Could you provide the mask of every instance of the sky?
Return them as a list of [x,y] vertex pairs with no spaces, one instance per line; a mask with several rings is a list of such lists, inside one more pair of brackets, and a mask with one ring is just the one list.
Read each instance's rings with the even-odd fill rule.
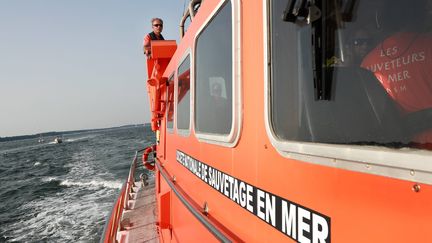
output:
[[167,39],[179,41],[179,25],[186,0],[0,0],[0,137],[34,134],[51,131],[66,131],[84,129],[101,128],[149,122],[150,117],[148,99],[146,89],[146,77],[145,60],[142,50],[142,42],[145,34],[151,31],[151,18],[160,16],[164,21],[163,36]]

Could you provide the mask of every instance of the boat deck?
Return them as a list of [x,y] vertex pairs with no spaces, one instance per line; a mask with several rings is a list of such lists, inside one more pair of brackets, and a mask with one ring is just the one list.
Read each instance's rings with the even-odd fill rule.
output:
[[131,194],[132,200],[129,200],[129,210],[124,211],[121,223],[122,229],[118,238],[119,242],[144,242],[148,243],[159,242],[156,224],[157,215],[155,197],[155,185],[153,180],[145,180],[148,182],[144,186],[142,181],[135,182],[134,193]]

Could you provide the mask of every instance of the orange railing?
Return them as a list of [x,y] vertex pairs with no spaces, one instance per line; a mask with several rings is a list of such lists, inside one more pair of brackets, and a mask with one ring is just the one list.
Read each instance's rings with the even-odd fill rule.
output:
[[135,172],[137,164],[138,153],[142,152],[144,149],[135,152],[135,156],[132,163],[130,167],[128,178],[122,188],[118,198],[116,202],[113,206],[109,219],[106,223],[104,229],[100,242],[109,243],[115,243],[116,241],[118,231],[121,230],[121,224],[120,224],[122,216],[124,210],[129,210],[130,208],[129,202],[130,198],[130,194],[134,191],[133,190],[135,179]]
[[123,212],[122,202],[123,202],[126,190],[126,185],[123,185],[122,189],[118,198],[112,209],[110,217],[105,226],[104,232],[100,242],[108,243],[115,242],[116,242],[117,231],[118,231],[120,219]]

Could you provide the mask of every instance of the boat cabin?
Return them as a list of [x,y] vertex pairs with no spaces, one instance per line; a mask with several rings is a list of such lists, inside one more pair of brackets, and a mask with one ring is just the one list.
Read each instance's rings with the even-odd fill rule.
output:
[[168,41],[154,42],[152,59],[147,62],[149,79],[147,83],[152,115],[152,128],[157,133],[156,156],[154,167],[158,216],[159,240],[169,242],[314,242],[431,242],[430,223],[432,216],[432,51],[431,17],[432,1],[422,0],[413,2],[398,0],[344,0],[340,1],[318,0],[274,0],[252,1],[228,0],[192,1],[181,22],[182,39],[178,45]]

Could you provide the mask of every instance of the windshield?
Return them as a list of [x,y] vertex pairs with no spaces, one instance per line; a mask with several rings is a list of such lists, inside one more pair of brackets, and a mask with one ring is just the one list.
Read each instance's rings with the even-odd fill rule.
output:
[[270,78],[271,123],[275,134],[282,140],[325,143],[371,145],[394,147],[412,147],[432,150],[432,41],[431,24],[432,0],[407,1],[401,0],[356,1],[344,0],[303,1],[299,0],[270,0],[270,55],[271,59]]

